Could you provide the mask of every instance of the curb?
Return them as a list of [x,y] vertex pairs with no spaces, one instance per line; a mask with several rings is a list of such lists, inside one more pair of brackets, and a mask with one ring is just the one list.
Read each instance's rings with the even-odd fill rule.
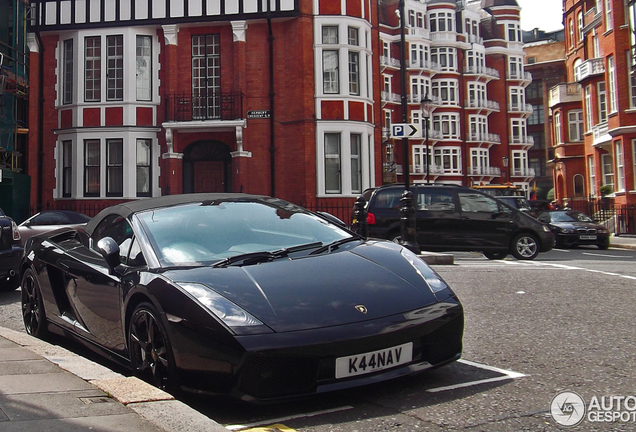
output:
[[132,410],[159,430],[166,432],[229,432],[226,428],[180,401],[176,400],[173,396],[135,377],[126,377],[90,360],[84,358],[62,347],[53,345],[22,332],[0,327],[0,336],[5,338],[31,351],[52,363],[93,385],[114,399]]
[[450,254],[440,253],[425,252],[421,252],[420,257],[423,261],[430,265],[454,265],[454,255]]

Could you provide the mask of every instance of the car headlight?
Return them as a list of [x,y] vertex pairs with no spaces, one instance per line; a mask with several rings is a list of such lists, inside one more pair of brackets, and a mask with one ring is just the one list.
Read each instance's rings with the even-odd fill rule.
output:
[[598,233],[605,234],[607,234],[609,231],[607,229],[603,228],[599,228],[597,229]]
[[558,232],[565,234],[573,234],[575,232],[574,229],[563,228],[559,228]]
[[543,230],[546,232],[551,232],[550,228],[548,228],[550,227],[544,224],[543,226]]
[[224,322],[229,327],[237,333],[244,334],[271,333],[270,329],[257,319],[247,312],[232,302],[203,284],[193,283],[179,283],[180,286],[197,300],[207,309]]
[[413,266],[416,271],[425,281],[433,293],[437,293],[450,288],[449,287],[442,278],[414,253],[408,249],[402,248],[401,255]]

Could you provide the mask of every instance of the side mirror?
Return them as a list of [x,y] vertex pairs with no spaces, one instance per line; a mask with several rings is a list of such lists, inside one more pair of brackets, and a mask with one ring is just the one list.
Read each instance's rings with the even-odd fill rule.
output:
[[112,275],[117,275],[115,268],[120,265],[120,250],[118,245],[113,238],[109,237],[104,237],[98,241],[97,246],[98,249],[106,261],[109,268],[109,273]]

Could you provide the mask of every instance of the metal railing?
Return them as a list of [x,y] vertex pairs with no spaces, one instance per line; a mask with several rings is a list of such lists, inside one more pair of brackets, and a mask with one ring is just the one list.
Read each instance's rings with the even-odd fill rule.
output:
[[236,92],[220,92],[207,94],[175,93],[166,95],[165,114],[166,121],[172,121],[181,122],[205,120],[233,120],[242,118],[243,109],[242,102],[243,97],[242,93]]

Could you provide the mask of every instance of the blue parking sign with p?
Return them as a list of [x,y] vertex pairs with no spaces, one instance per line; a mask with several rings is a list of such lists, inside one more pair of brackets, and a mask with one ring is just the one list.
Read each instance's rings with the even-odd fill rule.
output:
[[405,128],[403,124],[396,124],[392,125],[392,135],[396,137],[401,137],[405,136]]

